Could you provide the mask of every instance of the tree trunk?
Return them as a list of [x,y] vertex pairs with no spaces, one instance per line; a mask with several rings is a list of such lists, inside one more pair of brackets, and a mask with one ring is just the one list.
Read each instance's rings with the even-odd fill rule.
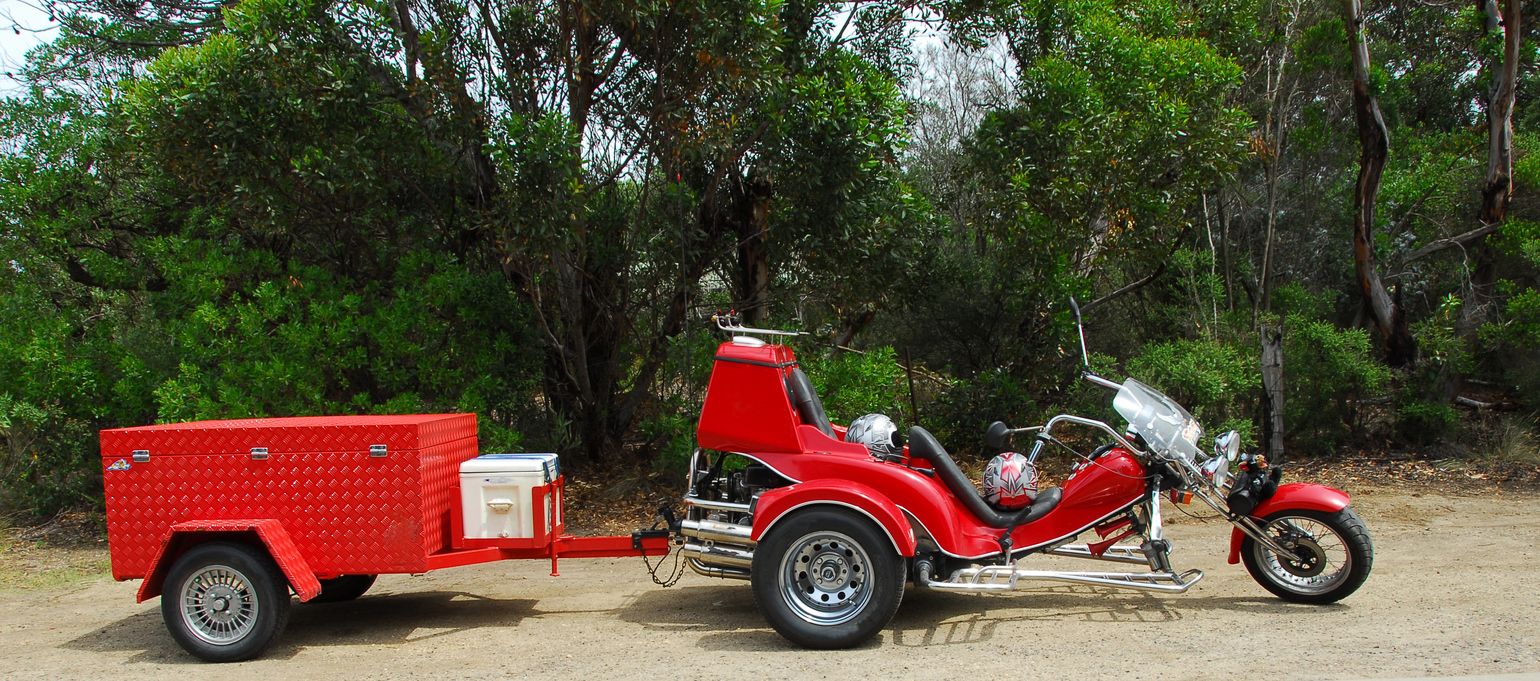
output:
[[1284,408],[1283,343],[1284,329],[1281,324],[1264,324],[1259,327],[1261,350],[1261,371],[1263,386],[1263,443],[1268,456],[1276,461],[1284,455],[1284,441],[1285,429]]
[[1343,8],[1351,55],[1353,77],[1352,90],[1354,111],[1360,147],[1360,166],[1354,196],[1353,250],[1356,276],[1365,306],[1381,338],[1387,363],[1394,367],[1409,366],[1415,362],[1416,346],[1403,312],[1384,287],[1376,262],[1373,235],[1377,195],[1388,158],[1388,131],[1376,97],[1370,90],[1370,60],[1362,24],[1361,0],[1343,0]]
[[[1456,325],[1456,334],[1467,344],[1477,343],[1476,333],[1487,318],[1496,282],[1496,254],[1486,237],[1504,222],[1513,191],[1512,171],[1513,135],[1512,113],[1514,107],[1521,32],[1520,0],[1510,0],[1500,9],[1497,0],[1477,0],[1476,5],[1484,13],[1486,35],[1502,35],[1504,48],[1496,61],[1484,66],[1491,79],[1485,103],[1488,131],[1487,165],[1478,213],[1479,229],[1491,228],[1475,239],[1475,264],[1471,272],[1468,295],[1462,305]],[[1439,392],[1444,402],[1452,402],[1457,398],[1464,379],[1463,373],[1447,367],[1440,381]]]
[[736,224],[739,266],[737,288],[738,309],[745,325],[756,326],[768,318],[769,294],[771,271],[769,255],[769,203],[773,188],[771,180],[757,172],[752,172],[744,184],[746,203],[743,207],[743,214]]

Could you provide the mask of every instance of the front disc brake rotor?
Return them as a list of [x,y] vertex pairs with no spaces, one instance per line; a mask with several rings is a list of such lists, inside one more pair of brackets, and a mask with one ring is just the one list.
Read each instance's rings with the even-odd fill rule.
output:
[[1292,539],[1294,553],[1292,557],[1280,556],[1279,566],[1294,576],[1305,578],[1317,576],[1323,572],[1327,564],[1325,553],[1320,546],[1314,539],[1307,536],[1299,536]]

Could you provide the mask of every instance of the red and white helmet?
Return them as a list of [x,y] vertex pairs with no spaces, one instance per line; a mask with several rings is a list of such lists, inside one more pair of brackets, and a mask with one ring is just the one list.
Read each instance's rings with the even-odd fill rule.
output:
[[1024,456],[1015,452],[1005,452],[994,457],[986,467],[983,480],[984,494],[986,501],[997,508],[1012,510],[1024,508],[1034,501],[1038,491],[1038,474],[1034,465],[1028,462]]

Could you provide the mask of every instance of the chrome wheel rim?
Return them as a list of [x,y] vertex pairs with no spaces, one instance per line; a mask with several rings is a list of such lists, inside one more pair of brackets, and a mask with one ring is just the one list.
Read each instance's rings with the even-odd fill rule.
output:
[[829,531],[818,531],[807,534],[793,542],[783,557],[779,571],[780,591],[791,611],[804,621],[818,626],[832,626],[850,621],[862,612],[871,599],[870,569],[871,561],[861,545],[843,533]]
[[182,620],[190,632],[203,642],[215,645],[229,645],[242,640],[255,628],[259,607],[252,583],[243,573],[231,567],[222,565],[210,565],[195,571],[183,583],[180,590]]
[[1331,590],[1347,577],[1352,568],[1352,556],[1344,539],[1330,526],[1313,518],[1290,516],[1274,519],[1264,530],[1281,544],[1295,548],[1295,556],[1282,556],[1254,542],[1255,557],[1269,579],[1286,589],[1303,595],[1317,595]]

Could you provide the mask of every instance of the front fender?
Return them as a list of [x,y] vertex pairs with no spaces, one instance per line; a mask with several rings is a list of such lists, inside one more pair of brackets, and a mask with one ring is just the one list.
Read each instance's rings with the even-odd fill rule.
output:
[[760,495],[755,507],[751,539],[757,542],[781,519],[797,509],[818,505],[833,505],[852,509],[873,520],[890,539],[899,555],[912,558],[916,551],[916,539],[907,519],[897,505],[877,491],[863,484],[844,479],[818,479],[766,491]]
[[[1250,515],[1254,518],[1260,519],[1282,510],[1309,510],[1327,513],[1335,513],[1347,507],[1350,503],[1350,498],[1345,492],[1326,486],[1314,483],[1290,483],[1279,486],[1275,494],[1256,507]],[[1237,527],[1232,533],[1228,563],[1233,564],[1240,562],[1240,550],[1246,535]]]

